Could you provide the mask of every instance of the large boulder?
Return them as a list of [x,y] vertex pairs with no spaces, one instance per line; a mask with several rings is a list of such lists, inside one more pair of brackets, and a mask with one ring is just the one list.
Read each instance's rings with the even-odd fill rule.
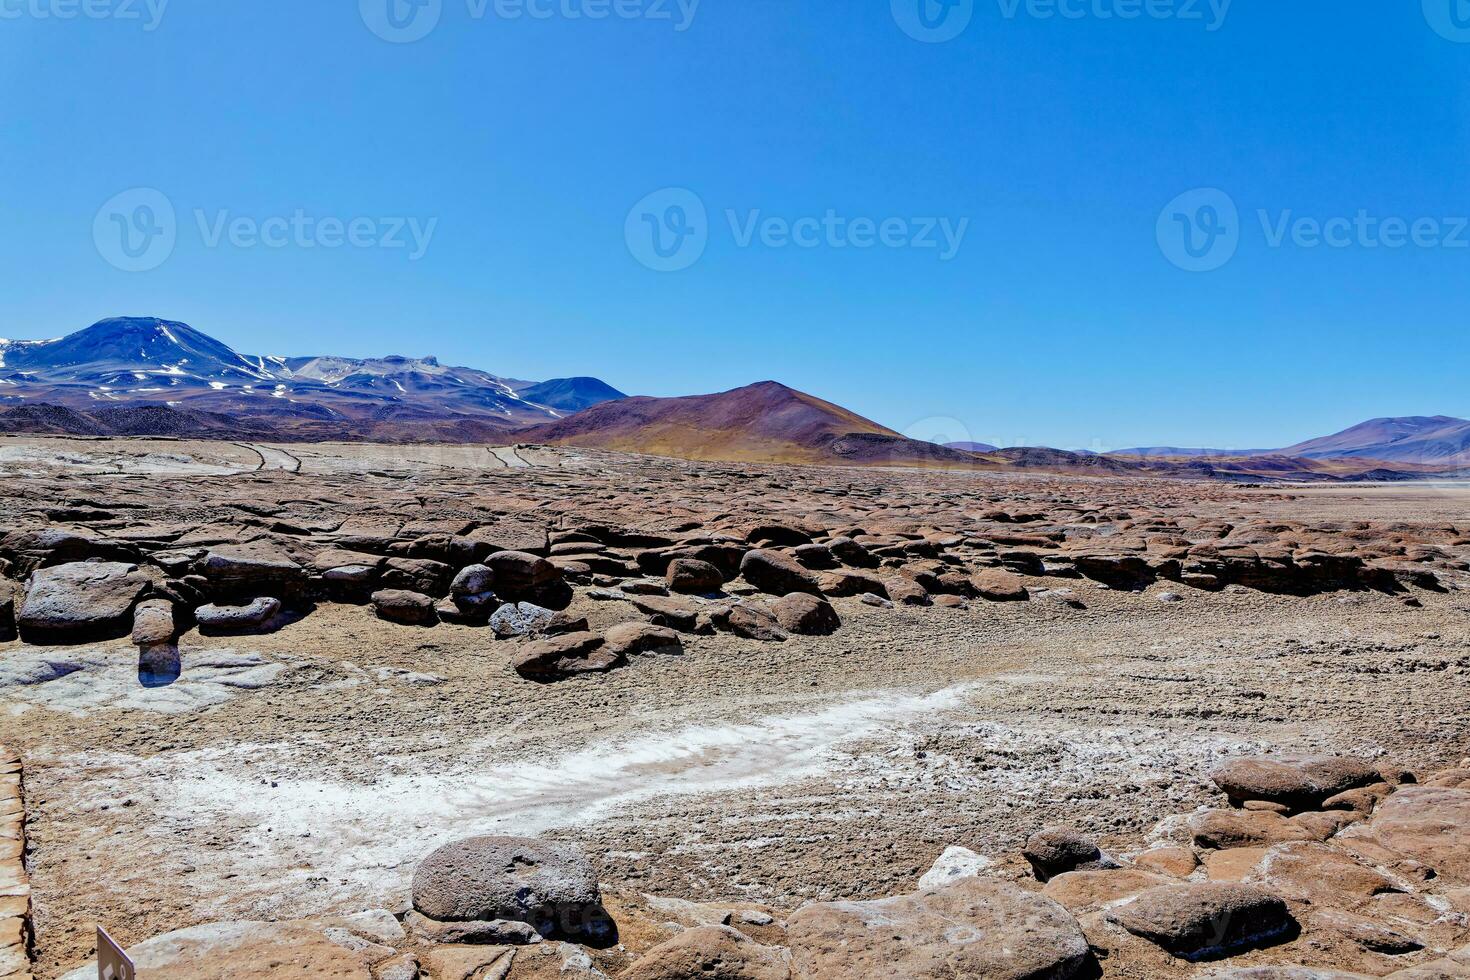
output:
[[697,559],[680,557],[670,562],[666,575],[667,585],[672,592],[686,594],[704,594],[718,591],[724,583],[724,577],[720,570],[710,563]]
[[546,682],[558,680],[582,674],[607,672],[627,662],[621,653],[608,649],[602,636],[589,632],[578,632],[557,636],[552,636],[526,643],[512,655],[511,664],[518,674],[528,679]]
[[527,602],[505,604],[496,609],[489,619],[489,625],[497,636],[504,639],[518,637],[545,635],[554,635],[587,631],[587,621],[582,618],[573,618],[562,612],[558,612]]
[[1366,760],[1336,756],[1308,756],[1304,757],[1257,757],[1232,760],[1212,774],[1213,781],[1237,805],[1252,801],[1263,801],[1282,805],[1292,810],[1318,809],[1327,798],[1348,790],[1380,782],[1382,778],[1375,764]]
[[741,563],[741,574],[750,585],[763,592],[778,596],[794,593],[822,594],[817,576],[805,570],[794,558],[780,552],[757,549],[746,553]]
[[450,595],[456,598],[477,596],[492,592],[494,588],[494,571],[488,566],[481,564],[471,564],[461,569],[452,580],[450,588]]
[[69,643],[126,635],[131,628],[134,605],[149,587],[149,580],[132,564],[116,562],[80,562],[37,569],[31,576],[17,621],[20,636],[28,643]]
[[238,545],[220,545],[211,549],[200,562],[199,573],[208,580],[210,593],[217,598],[253,598],[261,596],[294,597],[304,589],[308,578],[308,572],[282,551],[266,543],[255,542]]
[[1144,891],[1132,900],[1108,911],[1107,917],[1130,932],[1152,942],[1176,956],[1193,960],[1216,956],[1257,945],[1265,945],[1288,938],[1295,925],[1284,901],[1269,891],[1253,885],[1216,882],[1169,884]]
[[230,605],[208,604],[196,609],[194,615],[202,633],[245,633],[264,630],[281,611],[281,601],[271,597],[260,597],[245,605]]
[[1189,828],[1196,844],[1204,848],[1225,849],[1273,845],[1293,841],[1324,840],[1328,835],[1316,827],[1287,818],[1278,813],[1262,810],[1207,810],[1196,814],[1189,819]]
[[1455,879],[1461,884],[1470,883],[1470,789],[1426,786],[1403,786],[1378,806],[1371,823],[1351,828],[1345,838],[1365,837],[1398,854],[1433,869],[1439,876]]
[[789,955],[785,950],[764,945],[728,926],[711,925],[688,929],[675,937],[649,950],[631,967],[619,975],[619,980],[779,980],[787,980],[790,976]]
[[610,653],[627,656],[650,653],[657,654],[683,654],[683,647],[679,634],[672,629],[639,622],[632,622],[612,627],[604,632],[605,646]]
[[1002,569],[988,569],[978,573],[972,578],[972,582],[979,596],[990,601],[1027,601],[1030,597],[1021,576]]
[[134,610],[131,639],[134,644],[146,648],[171,643],[178,635],[178,626],[176,622],[173,603],[163,599],[150,599],[139,603]]
[[798,635],[830,635],[841,628],[841,619],[831,604],[817,597],[802,593],[793,593],[776,600],[772,605],[772,610],[781,627],[790,633]]
[[481,922],[507,920],[527,923],[543,937],[604,946],[616,941],[616,926],[603,908],[597,877],[590,861],[578,846],[508,836],[484,836],[453,842],[432,852],[418,867],[412,885],[413,907],[431,919],[452,922]]
[[406,625],[431,626],[439,622],[433,599],[424,594],[405,590],[380,590],[372,594],[371,603],[378,617],[385,620]]
[[436,598],[446,596],[456,573],[451,566],[435,560],[419,558],[402,558],[394,557],[387,560],[380,573],[381,585],[386,588],[423,593]]
[[765,606],[755,603],[741,601],[723,611],[716,619],[718,626],[737,636],[763,642],[783,642],[788,638],[788,634],[780,625],[774,613]]
[[546,559],[529,553],[514,551],[502,551],[488,557],[483,563],[493,571],[496,590],[506,599],[535,601],[537,594],[561,580],[562,574],[558,568]]
[[1005,882],[970,877],[942,889],[874,901],[819,903],[800,909],[787,920],[795,980],[867,980],[877,977],[985,978],[989,980],[1066,980],[1083,975],[1090,958],[1088,944],[1075,918],[1055,902]]
[[1031,865],[1038,881],[1045,882],[1058,875],[1074,871],[1118,868],[1118,864],[1102,852],[1096,842],[1077,831],[1066,827],[1049,827],[1030,835],[1023,848],[1023,855]]

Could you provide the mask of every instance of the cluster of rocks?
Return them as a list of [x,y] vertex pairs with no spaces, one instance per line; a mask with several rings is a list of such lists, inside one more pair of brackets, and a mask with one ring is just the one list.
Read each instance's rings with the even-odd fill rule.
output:
[[952,846],[909,893],[868,901],[815,902],[787,911],[746,902],[702,903],[604,889],[587,855],[574,844],[501,836],[456,840],[429,853],[414,874],[411,900],[402,910],[288,923],[233,923],[187,929],[140,944],[132,950],[141,969],[165,967],[180,980],[215,975],[219,962],[248,962],[248,956],[286,956],[300,975],[386,980],[528,980],[556,977],[565,980],[866,980],[873,977],[1045,978],[1198,976],[1234,980],[1426,980],[1470,976],[1470,760],[1418,783],[1412,774],[1364,759],[1336,757],[1265,757],[1235,760],[1213,774],[1229,805],[1163,821],[1146,850],[1114,857],[1070,827],[1047,827],[1030,836],[1020,853],[993,860]]
[[[1229,496],[1230,489],[1140,481],[1090,484],[1086,503],[1067,482],[814,469],[740,468],[591,454],[607,473],[524,470],[512,474],[440,472],[431,485],[405,489],[389,470],[351,479],[307,474],[218,479],[190,476],[167,507],[150,481],[108,484],[103,499],[79,496],[66,480],[21,481],[0,510],[0,640],[19,635],[31,643],[75,643],[129,632],[143,649],[164,648],[187,629],[222,634],[273,630],[325,602],[362,604],[386,621],[425,627],[446,623],[481,627],[526,646],[513,654],[517,669],[538,680],[613,669],[641,652],[678,650],[681,636],[721,632],[768,643],[841,629],[841,602],[916,607],[1047,599],[1078,606],[1063,580],[1087,578],[1116,589],[1138,589],[1165,579],[1184,592],[1235,587],[1299,594],[1341,589],[1440,590],[1470,582],[1470,528],[1413,524],[1319,524],[1200,516],[1197,495]],[[565,613],[577,595],[629,604],[628,622],[596,633]]]

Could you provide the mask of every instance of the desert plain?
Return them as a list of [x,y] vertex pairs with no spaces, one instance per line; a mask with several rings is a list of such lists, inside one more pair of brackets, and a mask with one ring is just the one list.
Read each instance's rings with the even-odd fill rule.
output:
[[[22,760],[31,970],[47,980],[87,967],[99,923],[126,946],[208,923],[275,923],[306,930],[301,963],[262,974],[375,978],[991,976],[1338,976],[1247,971],[1286,966],[1364,976],[1470,976],[1470,819],[1465,800],[1470,779],[1470,485],[1451,483],[1288,485],[879,468],[716,464],[568,448],[239,443],[15,436],[0,439],[0,560],[21,635],[0,644],[0,741]],[[415,928],[414,871],[440,846],[490,834],[579,847],[594,868],[618,941],[584,943],[522,934],[463,942]],[[24,615],[38,573],[90,562],[126,579],[128,623]],[[1311,801],[1227,792],[1222,766],[1257,758],[1343,757],[1358,767]],[[1190,942],[1138,923],[1137,894],[1229,884],[1218,943]],[[834,921],[909,895],[892,949],[860,954]],[[935,864],[975,908],[1018,912],[929,935]],[[1034,834],[1061,827],[1099,851],[1047,869]],[[134,643],[141,603],[169,608],[173,635]],[[196,625],[200,607],[240,610],[267,597],[269,617]],[[981,947],[1025,919],[1019,960]],[[1391,827],[1430,822],[1431,844]],[[486,568],[485,588],[462,586],[470,567]]]

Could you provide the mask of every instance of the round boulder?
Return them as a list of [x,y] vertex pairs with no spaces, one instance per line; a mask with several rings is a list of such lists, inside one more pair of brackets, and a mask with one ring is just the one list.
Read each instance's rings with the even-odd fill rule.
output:
[[1144,891],[1131,901],[1107,912],[1108,918],[1130,932],[1156,944],[1172,954],[1188,959],[1211,957],[1285,938],[1295,924],[1284,901],[1269,891],[1252,885],[1216,882],[1169,884]]
[[667,573],[668,586],[673,592],[685,594],[702,594],[718,591],[723,584],[723,576],[718,568],[707,562],[691,558],[676,558],[670,563]]
[[412,891],[414,909],[432,919],[453,922],[507,920],[527,923],[543,937],[603,946],[616,942],[616,926],[603,908],[599,887],[591,862],[578,846],[507,836],[484,836],[453,842],[434,851],[419,866],[414,877]]
[[775,551],[758,549],[746,553],[741,562],[741,575],[753,586],[760,591],[779,596],[799,592],[820,595],[820,587],[817,578],[789,555]]
[[438,620],[433,599],[421,593],[402,590],[382,590],[372,594],[371,601],[375,611],[379,618],[393,622],[409,625],[434,625]]
[[805,593],[792,593],[773,602],[772,609],[780,625],[791,633],[799,635],[829,635],[841,628],[841,619],[830,603]]
[[1046,882],[1058,875],[1077,870],[1100,870],[1119,867],[1116,863],[1105,855],[1094,841],[1073,829],[1065,827],[1048,827],[1032,835],[1023,847],[1023,854],[1031,865],[1039,881]]

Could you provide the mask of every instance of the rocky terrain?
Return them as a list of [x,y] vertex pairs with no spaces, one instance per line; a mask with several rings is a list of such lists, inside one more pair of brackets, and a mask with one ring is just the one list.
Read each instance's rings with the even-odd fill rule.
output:
[[215,977],[269,962],[269,975],[385,978],[680,977],[1438,977],[1470,974],[1470,771],[1469,525],[1464,487],[1433,485],[1244,486],[1181,479],[705,463],[546,446],[393,446],[31,437],[1,438],[0,738],[24,764],[25,940],[38,977],[85,976],[96,923],[130,946],[146,976]]

